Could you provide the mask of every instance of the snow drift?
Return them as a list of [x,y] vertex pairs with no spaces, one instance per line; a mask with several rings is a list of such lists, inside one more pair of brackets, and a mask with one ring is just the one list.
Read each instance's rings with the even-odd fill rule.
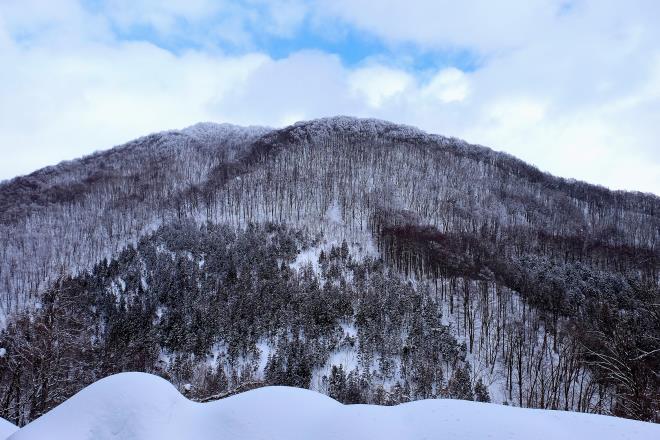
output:
[[18,430],[17,426],[1,418],[0,419],[0,440],[4,440],[5,439],[13,433]]
[[307,390],[285,387],[266,387],[210,403],[197,403],[188,400],[166,381],[158,377],[142,373],[122,373],[102,380],[86,388],[53,410],[11,435],[10,440],[38,440],[51,439],[84,440],[129,439],[133,440],[208,439],[314,439],[324,440],[361,438],[398,439],[445,438],[457,439],[588,439],[660,439],[660,425],[605,416],[565,412],[524,409],[456,400],[425,400],[389,407],[365,405],[343,405],[323,395]]

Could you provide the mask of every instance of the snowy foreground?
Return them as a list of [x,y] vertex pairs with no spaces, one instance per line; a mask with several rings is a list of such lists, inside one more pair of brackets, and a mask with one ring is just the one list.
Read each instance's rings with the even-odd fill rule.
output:
[[18,427],[9,422],[5,420],[0,418],[0,439],[5,439],[11,435],[13,433],[18,430]]
[[[426,400],[390,407],[363,405],[346,406],[316,392],[286,387],[270,387],[254,390],[219,401],[201,404],[189,401],[164,379],[142,373],[123,373],[102,380],[88,387],[58,407],[10,436],[11,440],[36,440],[53,439],[80,440],[129,439],[133,440],[228,439],[395,439],[600,439],[660,439],[660,425],[610,417],[566,412],[533,410],[454,400]],[[12,432],[12,424],[0,424],[0,435]]]

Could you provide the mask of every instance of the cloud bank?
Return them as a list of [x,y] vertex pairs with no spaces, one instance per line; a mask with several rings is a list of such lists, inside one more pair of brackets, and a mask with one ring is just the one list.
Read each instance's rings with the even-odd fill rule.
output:
[[[388,119],[506,151],[555,174],[622,189],[660,193],[660,4],[653,1],[576,0],[490,1],[457,2],[433,0],[384,1],[340,0],[310,2],[295,0],[225,2],[198,0],[160,2],[153,0],[62,1],[10,0],[0,3],[0,129],[0,179],[30,172],[34,169],[119,144],[149,132],[188,126],[200,121],[211,121],[280,126],[299,120],[339,114]],[[378,48],[349,63],[346,51],[366,42]],[[274,46],[292,47],[283,54],[275,54]]]

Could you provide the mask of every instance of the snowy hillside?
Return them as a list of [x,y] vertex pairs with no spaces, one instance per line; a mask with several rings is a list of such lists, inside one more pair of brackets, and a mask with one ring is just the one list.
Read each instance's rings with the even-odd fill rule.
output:
[[660,425],[603,416],[564,412],[525,409],[455,400],[425,400],[389,407],[366,405],[343,405],[325,396],[311,391],[286,387],[266,387],[210,403],[195,403],[186,399],[169,383],[158,377],[141,373],[123,373],[102,380],[88,387],[61,405],[9,437],[13,440],[65,439],[69,440],[106,439],[163,440],[172,439],[349,439],[353,438],[406,439],[438,438],[467,439],[529,439],[533,438],[556,439],[586,438],[643,440],[660,438]]
[[337,117],[297,123],[280,129],[201,123],[185,129],[152,134],[113,149],[0,183],[0,351],[0,416],[23,427],[101,378],[127,371],[140,371],[164,377],[193,401],[205,401],[263,386],[290,386],[319,391],[344,404],[390,405],[435,398],[464,399],[530,408],[569,410],[660,422],[660,200],[659,196],[620,192],[551,176],[513,157],[475,145],[386,121]]

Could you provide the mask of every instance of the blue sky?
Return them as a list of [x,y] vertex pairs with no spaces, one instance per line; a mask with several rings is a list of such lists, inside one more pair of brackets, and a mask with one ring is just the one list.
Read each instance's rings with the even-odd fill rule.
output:
[[[118,39],[125,41],[146,41],[177,54],[190,50],[201,50],[214,48],[227,54],[238,55],[251,51],[265,52],[275,59],[282,59],[300,51],[315,50],[335,54],[341,58],[342,63],[349,67],[360,65],[366,60],[375,59],[390,65],[420,72],[430,71],[452,66],[467,71],[473,71],[479,66],[481,56],[467,47],[422,48],[412,42],[389,44],[381,38],[335,19],[327,18],[322,24],[313,16],[305,14],[297,22],[284,32],[274,32],[263,27],[261,20],[268,20],[263,17],[257,21],[243,20],[241,29],[249,38],[236,40],[214,34],[214,29],[233,17],[245,13],[263,14],[263,1],[234,1],[235,7],[218,7],[216,11],[199,19],[192,20],[181,16],[174,18],[174,30],[164,31],[147,20],[135,22],[123,26],[114,24],[111,29]],[[102,0],[87,0],[81,4],[91,13],[104,14],[109,4]]]
[[380,118],[415,125],[427,131],[455,136],[514,154],[544,170],[614,188],[660,193],[660,150],[658,146],[660,111],[660,3],[650,0],[510,0],[499,2],[480,0],[458,2],[447,0],[239,0],[4,0],[0,2],[0,151],[6,159],[0,162],[0,180],[112,146],[153,131],[183,127],[202,121],[282,126],[298,120],[340,114]]

